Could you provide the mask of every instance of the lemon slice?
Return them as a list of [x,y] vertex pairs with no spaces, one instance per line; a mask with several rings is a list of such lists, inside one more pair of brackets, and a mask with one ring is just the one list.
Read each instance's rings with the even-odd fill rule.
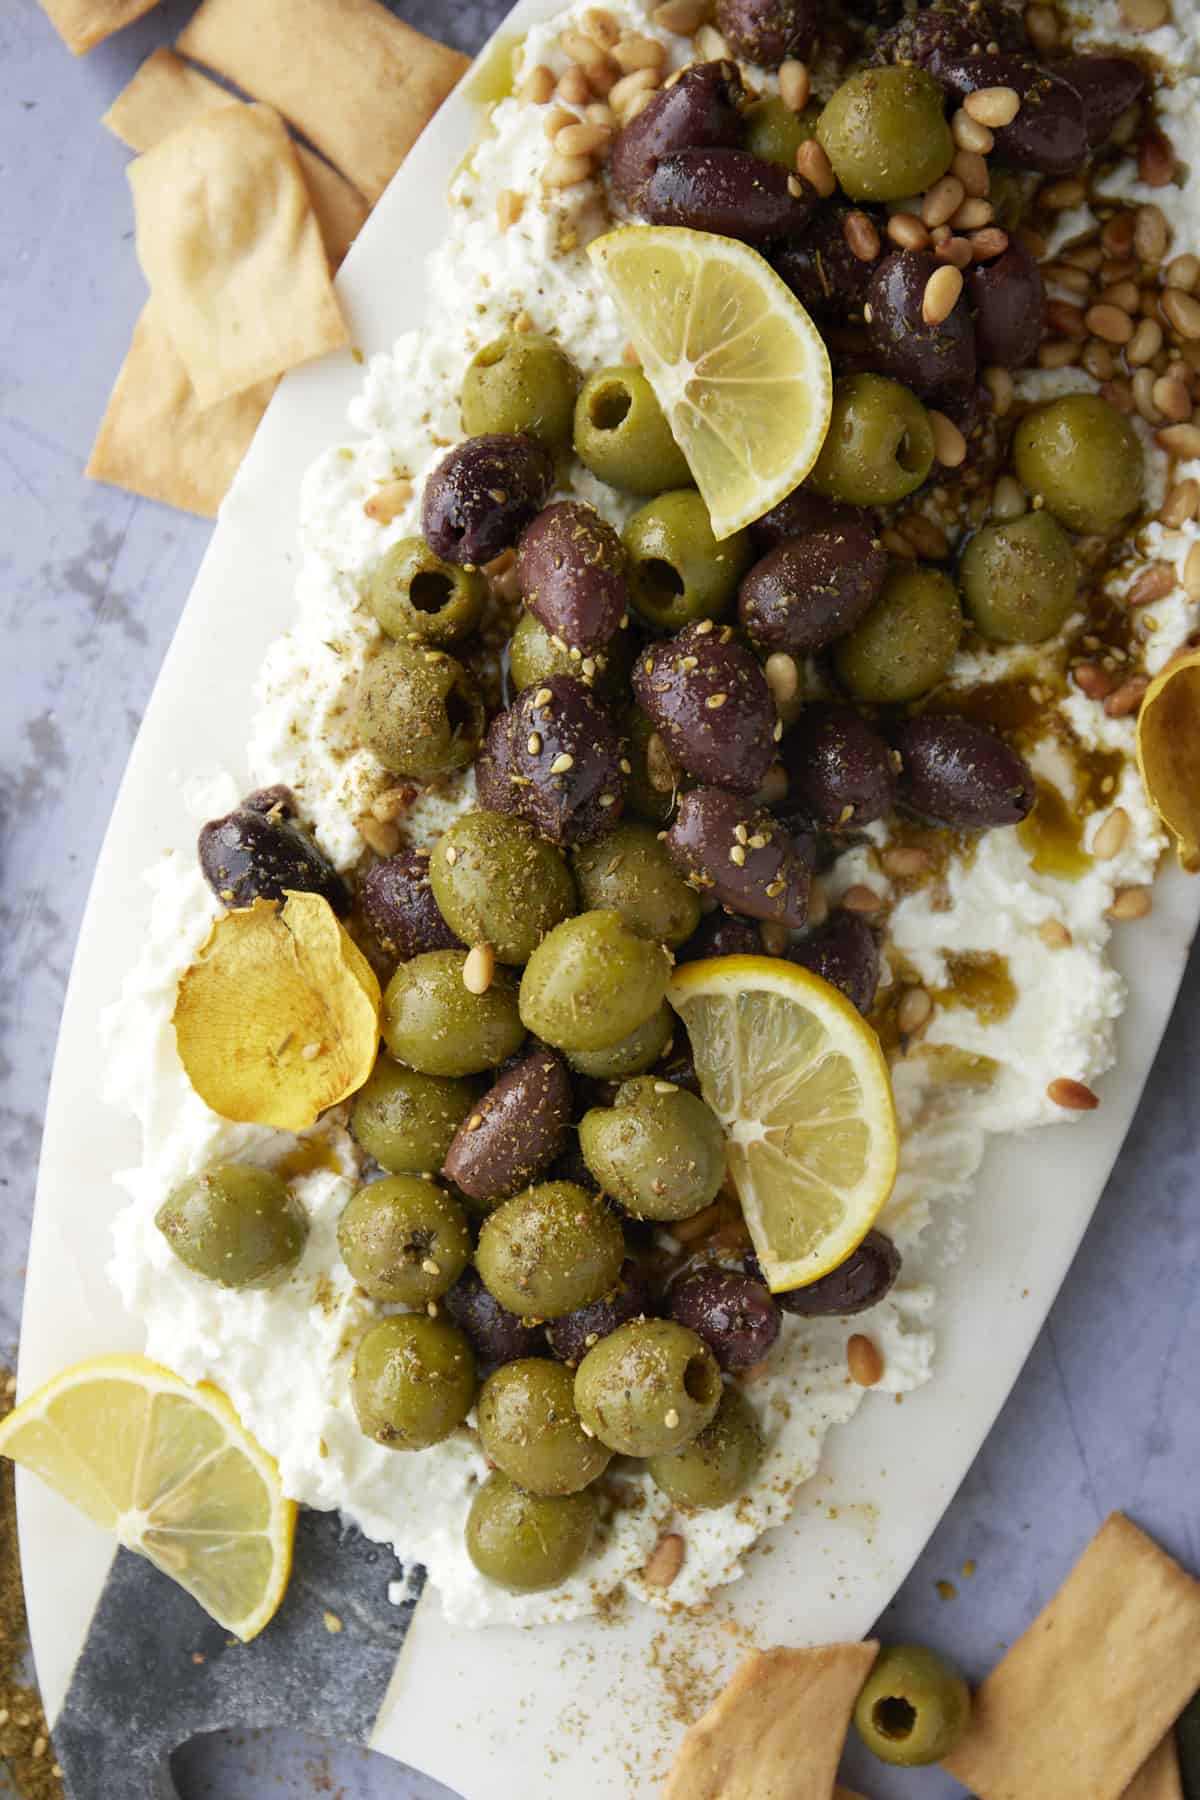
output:
[[29,1398],[0,1425],[0,1452],[40,1476],[46,1483],[187,1590],[213,1618],[245,1642],[264,1629],[282,1601],[290,1571],[297,1507],[283,1496],[277,1465],[246,1431],[225,1396],[210,1385],[192,1387],[166,1369],[137,1355],[116,1355],[87,1360],[59,1374]]
[[635,226],[616,230],[591,243],[588,254],[615,297],[632,342],[707,505],[715,536],[722,540],[759,517],[802,482],[817,458],[829,426],[832,388],[829,358],[824,342],[805,309],[762,257],[738,241],[683,228]]
[[839,991],[806,970],[777,958],[730,956],[687,964],[674,974],[667,996],[687,1028],[704,1097],[727,1131],[729,1167],[766,1280],[776,1293],[806,1285],[840,1264],[864,1237],[891,1192],[897,1168],[898,1132],[888,1072],[876,1035]]

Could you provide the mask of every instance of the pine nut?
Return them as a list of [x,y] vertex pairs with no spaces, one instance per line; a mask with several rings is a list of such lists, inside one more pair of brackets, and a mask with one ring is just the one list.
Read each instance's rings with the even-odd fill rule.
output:
[[1087,197],[1087,191],[1083,182],[1075,178],[1068,178],[1047,184],[1039,192],[1038,198],[1042,206],[1051,211],[1066,211],[1083,204]]
[[670,761],[664,741],[658,732],[652,732],[646,742],[645,757],[649,785],[657,792],[671,793],[676,785],[676,772]]
[[592,67],[599,65],[608,65],[610,69],[614,67],[607,53],[607,47],[601,45],[585,32],[573,29],[565,29],[559,35],[560,47],[569,59],[583,68],[590,82]]
[[543,122],[543,130],[546,137],[552,141],[557,137],[558,133],[577,122],[574,114],[568,111],[564,107],[556,106],[548,112]]
[[1172,328],[1183,338],[1189,340],[1200,339],[1200,300],[1181,289],[1168,286],[1161,295],[1160,303],[1162,311]]
[[989,128],[972,117],[965,109],[959,108],[951,118],[951,129],[954,142],[959,148],[985,155],[994,149],[994,134]]
[[556,153],[570,157],[579,156],[593,156],[608,147],[613,134],[609,126],[580,122],[566,127],[559,132],[555,140]]
[[912,1035],[928,1022],[933,1013],[933,1002],[927,991],[922,988],[907,988],[898,1005],[896,1017],[898,1029],[906,1036]]
[[795,113],[801,113],[808,104],[811,91],[811,80],[807,64],[797,59],[789,58],[780,65],[779,72],[780,96],[786,106]]
[[556,87],[556,78],[553,71],[543,64],[539,64],[532,70],[521,88],[520,95],[521,100],[530,104],[544,104],[552,98]]
[[1089,308],[1085,315],[1085,324],[1094,335],[1111,344],[1122,345],[1129,343],[1134,335],[1134,326],[1129,314],[1115,305],[1100,303]]
[[652,67],[660,70],[664,69],[667,57],[666,47],[658,40],[632,33],[613,46],[612,53],[614,59],[625,73],[630,73],[644,67]]
[[1047,1088],[1047,1096],[1054,1104],[1069,1110],[1083,1111],[1096,1109],[1100,1103],[1098,1096],[1088,1087],[1078,1081],[1068,1078],[1058,1078],[1050,1082]]
[[950,221],[953,229],[957,233],[973,232],[991,224],[994,214],[991,202],[981,198],[967,198],[957,210]]
[[1053,285],[1066,288],[1069,292],[1081,296],[1090,294],[1092,287],[1091,279],[1085,271],[1059,264],[1047,265],[1043,272],[1046,280]]
[[1156,432],[1156,440],[1161,448],[1174,456],[1189,460],[1200,458],[1200,428],[1193,424],[1174,424]]
[[1164,272],[1166,282],[1170,286],[1191,292],[1200,278],[1200,257],[1189,253],[1175,258],[1168,264]]
[[951,173],[961,182],[967,198],[984,199],[989,194],[990,180],[988,165],[983,155],[978,152],[958,148],[951,164]]
[[1162,348],[1163,338],[1162,328],[1155,319],[1142,318],[1139,322],[1126,349],[1126,360],[1131,368],[1140,367],[1152,361]]
[[973,261],[984,262],[993,260],[1004,254],[1009,244],[1008,234],[1001,228],[990,225],[973,233],[970,240]]
[[892,554],[914,562],[918,559],[915,545],[897,529],[889,527],[884,529],[880,536],[881,544]]
[[930,409],[928,415],[933,431],[935,461],[945,468],[959,468],[966,459],[967,449],[966,439],[959,427],[944,414],[935,409]]
[[1070,366],[1080,361],[1081,349],[1079,344],[1068,339],[1060,339],[1044,342],[1039,348],[1037,355],[1038,367],[1045,369],[1052,369]]
[[642,1572],[643,1581],[650,1586],[665,1588],[670,1586],[679,1574],[684,1561],[685,1545],[683,1537],[677,1533],[667,1533],[659,1540],[644,1566]]
[[1026,32],[1034,49],[1043,54],[1051,53],[1060,46],[1060,29],[1057,11],[1052,5],[1032,4],[1025,7],[1023,18]]
[[1069,928],[1059,920],[1047,919],[1038,929],[1038,935],[1045,946],[1053,951],[1071,947],[1073,940]]
[[1104,701],[1104,710],[1107,716],[1114,718],[1126,717],[1138,710],[1149,687],[1149,677],[1138,675],[1130,678],[1113,691]]
[[880,255],[881,245],[878,232],[873,222],[867,214],[856,210],[848,213],[844,219],[843,231],[846,242],[857,261],[872,262]]
[[697,31],[695,39],[695,47],[700,58],[706,61],[727,60],[731,55],[730,45],[720,31],[710,24],[705,24]]
[[1160,130],[1152,129],[1143,135],[1138,146],[1137,165],[1139,178],[1149,186],[1167,186],[1173,180],[1176,166],[1173,146]]
[[660,84],[660,72],[654,68],[642,68],[624,76],[614,84],[608,97],[609,103],[615,111],[620,111],[625,104],[643,93],[650,92],[658,88]]
[[1133,581],[1126,595],[1126,602],[1129,607],[1136,609],[1161,599],[1174,590],[1177,580],[1174,567],[1161,561],[1150,565]]
[[382,858],[388,858],[395,855],[400,847],[401,835],[395,823],[388,821],[381,821],[372,816],[367,816],[357,821],[357,828],[360,835],[372,851]]
[[653,22],[662,28],[686,36],[692,36],[710,16],[712,11],[712,0],[663,0],[653,10],[651,15]]
[[412,481],[401,478],[385,484],[368,498],[363,507],[364,515],[380,524],[389,524],[401,513],[411,500],[414,490]]
[[1110,860],[1119,854],[1128,840],[1131,824],[1130,816],[1123,807],[1114,807],[1096,831],[1091,844],[1091,855],[1098,861]]
[[1115,375],[1116,363],[1112,347],[1098,338],[1092,338],[1085,344],[1081,358],[1082,365],[1099,383],[1109,380]]
[[785,704],[794,698],[799,688],[799,672],[795,659],[787,652],[774,652],[765,660],[764,673],[769,687],[777,703]]
[[958,270],[964,270],[969,266],[972,259],[970,242],[966,238],[958,236],[951,236],[936,244],[935,255],[938,261],[948,264]]
[[463,965],[462,980],[467,991],[475,995],[483,995],[490,987],[495,973],[495,954],[491,945],[485,943],[473,946],[468,952]]
[[1057,335],[1082,342],[1090,334],[1082,307],[1066,301],[1053,299],[1046,304],[1046,323]]
[[878,1384],[884,1374],[884,1362],[880,1351],[873,1340],[862,1334],[856,1333],[849,1337],[846,1348],[847,1367],[852,1380],[860,1387],[872,1387]]
[[1135,371],[1132,381],[1132,394],[1137,411],[1149,424],[1162,424],[1162,417],[1153,400],[1153,392],[1156,376],[1152,367],[1141,367]]
[[1061,261],[1071,267],[1092,274],[1098,272],[1103,261],[1103,251],[1100,243],[1089,243],[1063,252]]
[[837,189],[837,181],[828,157],[816,139],[811,139],[798,146],[795,161],[797,172],[811,184],[821,198],[830,198]]
[[1131,280],[1122,280],[1106,285],[1102,290],[1100,298],[1102,304],[1114,305],[1132,315],[1139,311],[1142,303],[1142,293],[1136,282]]
[[[932,860],[929,852],[918,847],[899,846],[883,850],[880,860],[885,872],[894,877],[902,879],[916,877],[928,870]],[[909,990],[915,992],[924,990]]]
[[863,884],[854,884],[842,895],[841,904],[845,910],[864,915],[872,915],[882,910],[884,903],[880,895]]
[[1013,406],[1015,399],[1015,385],[1011,373],[1006,369],[998,365],[992,365],[983,370],[983,380],[991,395],[993,410],[998,417],[1006,416]]
[[371,805],[372,815],[382,823],[396,823],[408,813],[419,791],[413,784],[401,784],[384,790],[376,796]]
[[963,277],[961,271],[951,265],[944,265],[936,270],[929,278],[924,290],[922,301],[922,318],[926,324],[933,326],[943,323],[949,316],[958,302],[963,290]]
[[591,8],[583,17],[583,27],[588,37],[597,43],[605,50],[613,49],[621,35],[621,26],[611,12],[601,8]]
[[920,557],[933,561],[948,560],[951,553],[951,545],[946,535],[936,524],[921,513],[912,513],[900,522],[900,529],[912,544]]
[[547,189],[560,190],[579,185],[589,179],[593,173],[593,165],[589,157],[568,157],[554,153],[547,163],[544,178]]
[[592,91],[584,71],[577,64],[572,64],[563,74],[558,83],[557,94],[562,101],[574,106],[584,106],[590,101]]
[[1120,0],[1120,11],[1126,23],[1134,31],[1147,31],[1159,28],[1170,18],[1169,0]]
[[1154,382],[1152,393],[1154,404],[1167,419],[1176,423],[1190,419],[1193,410],[1190,390],[1186,382],[1178,377],[1164,376]]
[[598,101],[588,103],[584,110],[584,118],[593,124],[602,124],[614,129],[616,123],[615,116],[611,108],[606,102]]
[[1182,585],[1189,598],[1193,600],[1200,599],[1200,542],[1192,546],[1185,561],[1182,574]]
[[963,108],[974,121],[993,130],[1009,126],[1016,117],[1021,105],[1021,98],[1015,89],[1005,86],[978,89],[963,100]]
[[1120,211],[1107,220],[1101,230],[1101,244],[1106,254],[1112,258],[1126,257],[1132,248],[1135,225],[1133,213]]
[[1018,481],[1012,475],[1002,475],[995,481],[991,498],[991,513],[993,518],[1000,521],[1008,521],[1021,516],[1027,511],[1027,501],[1025,493]]
[[1133,243],[1135,251],[1141,261],[1151,263],[1160,262],[1166,253],[1169,241],[1169,229],[1166,219],[1159,206],[1148,204],[1138,208],[1135,214]]
[[1114,679],[1109,672],[1097,664],[1087,663],[1079,663],[1072,672],[1074,680],[1079,688],[1088,698],[1098,701],[1104,700],[1113,689]]
[[923,223],[929,228],[948,223],[965,199],[965,190],[963,184],[956,175],[946,174],[934,183],[925,195],[922,203],[921,216]]
[[1107,911],[1107,916],[1118,921],[1127,921],[1136,920],[1148,916],[1152,910],[1152,897],[1149,889],[1144,887],[1127,887],[1116,890],[1113,901]]
[[1177,528],[1194,518],[1200,508],[1200,481],[1189,478],[1176,484],[1169,490],[1159,511],[1159,520],[1168,527]]
[[889,239],[903,249],[914,251],[922,251],[928,249],[930,240],[928,231],[918,215],[907,213],[896,213],[889,218],[886,229]]
[[636,94],[631,101],[623,105],[620,111],[619,119],[620,125],[628,125],[651,105],[655,97],[654,93],[647,90]]

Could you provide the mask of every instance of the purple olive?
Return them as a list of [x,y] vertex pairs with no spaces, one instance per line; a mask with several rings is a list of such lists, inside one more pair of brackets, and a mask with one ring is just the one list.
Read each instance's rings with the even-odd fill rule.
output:
[[895,788],[892,756],[884,739],[851,707],[828,702],[807,703],[781,744],[781,754],[788,777],[788,806],[826,830],[856,829],[886,816],[892,810]]
[[1140,98],[1146,87],[1146,75],[1138,63],[1125,57],[1083,54],[1054,63],[1053,74],[1074,89],[1082,102],[1088,145],[1093,152],[1106,143],[1118,118]]
[[404,961],[427,951],[462,947],[440,913],[430,885],[428,852],[406,847],[394,856],[373,865],[362,878],[359,890],[363,913],[386,955]]
[[633,1318],[650,1315],[656,1312],[649,1283],[639,1265],[627,1258],[621,1268],[615,1288],[600,1299],[547,1323],[546,1335],[555,1358],[575,1367],[596,1343]]
[[719,908],[702,917],[696,930],[688,940],[674,952],[676,964],[729,955],[757,955],[762,953],[762,941],[756,925],[749,919]]
[[1041,341],[1044,321],[1045,297],[1043,280],[1036,260],[1020,240],[1012,237],[1005,252],[991,261],[973,264],[965,275],[966,297],[974,314],[976,351],[980,363],[1014,369],[1032,363]]
[[718,61],[688,66],[676,81],[660,90],[643,110],[613,140],[609,166],[614,193],[627,209],[637,210],[642,191],[661,157],[679,150],[737,146],[741,129],[741,107],[745,94],[737,64],[728,61]]
[[872,369],[908,386],[924,398],[935,398],[943,392],[972,384],[976,366],[975,334],[969,309],[960,297],[944,321],[933,326],[925,322],[922,301],[931,276],[943,266],[933,254],[899,249],[886,257],[873,271],[867,293],[870,314],[867,329]]
[[1014,55],[995,55],[986,53],[947,57],[936,76],[959,100],[980,89],[1008,86],[1017,92],[1021,103],[1015,119],[1007,126],[994,128],[996,160],[1057,178],[1076,173],[1089,154],[1084,107],[1076,90],[1054,74],[1026,58]]
[[601,650],[618,630],[629,605],[625,553],[618,533],[590,507],[574,501],[562,501],[545,508],[525,530],[518,549],[517,576],[525,604],[548,633],[589,654]]
[[814,529],[774,547],[743,578],[738,592],[739,619],[751,641],[762,655],[781,650],[796,656],[809,655],[852,629],[877,600],[889,563],[880,541],[861,525]]
[[830,500],[812,490],[802,487],[796,489],[749,527],[755,549],[761,554],[787,540],[804,535],[810,531],[832,528],[868,527],[868,515],[859,509]]
[[554,482],[553,457],[539,440],[527,434],[492,434],[467,440],[449,453],[428,478],[423,496],[422,529],[430,548],[448,564],[476,566],[486,564],[514,544],[524,528],[545,503]]
[[844,230],[849,208],[822,208],[801,240],[778,247],[771,259],[777,272],[807,310],[823,322],[844,324],[861,319],[874,262],[858,258],[849,246]]
[[818,0],[717,0],[716,19],[717,27],[736,56],[765,68],[776,68],[788,58],[807,58],[815,47],[822,22],[822,8]]
[[317,893],[326,899],[335,912],[343,916],[350,907],[350,894],[338,871],[295,821],[295,808],[288,789],[279,787],[252,793],[230,813],[201,827],[198,843],[200,869],[215,895],[229,908],[249,908],[256,899],[283,900],[288,890]]
[[701,786],[682,796],[675,821],[664,839],[673,862],[689,884],[745,916],[800,928],[807,917],[812,858],[808,845],[799,845],[770,813],[725,790]]
[[[787,1313],[797,1316],[853,1316],[878,1304],[896,1282],[901,1266],[901,1257],[891,1239],[878,1230],[871,1230],[843,1263],[811,1284],[775,1296],[776,1303]],[[757,1259],[751,1254],[745,1258],[745,1267],[751,1275],[761,1275]]]
[[1029,814],[1037,798],[1034,778],[1026,763],[1008,743],[988,728],[958,716],[927,713],[898,723],[892,730],[892,742],[902,761],[897,784],[898,799],[906,809],[935,822],[969,830],[1014,825]]
[[481,1363],[496,1366],[523,1358],[545,1355],[547,1347],[543,1327],[528,1326],[516,1315],[503,1308],[488,1291],[474,1267],[468,1266],[455,1284],[443,1297],[440,1303],[452,1319],[466,1335]]
[[562,1151],[572,1116],[573,1094],[565,1065],[554,1050],[539,1047],[502,1076],[462,1123],[451,1143],[441,1172],[471,1199],[488,1207],[510,1197],[532,1182]]
[[632,680],[635,698],[662,738],[670,758],[698,780],[746,793],[757,792],[774,758],[776,710],[772,694],[758,661],[736,638],[732,628],[703,620],[684,628],[674,639],[649,645],[635,663]]
[[875,932],[861,915],[839,908],[826,923],[787,951],[789,960],[810,971],[841,991],[864,1016],[869,1015],[874,1003],[880,975],[880,948]]
[[686,227],[758,244],[799,235],[807,229],[817,203],[817,191],[797,174],[743,149],[717,148],[676,151],[660,158],[641,192],[638,209],[642,217],[654,224]]
[[781,1329],[780,1310],[765,1283],[751,1275],[715,1264],[686,1272],[670,1289],[669,1302],[671,1317],[704,1339],[723,1371],[745,1368],[763,1361],[773,1347]]
[[511,755],[510,781],[516,798],[510,806],[553,843],[560,845],[587,843],[611,829],[622,815],[624,792],[622,739],[607,707],[580,678],[556,674],[519,694],[508,714]]

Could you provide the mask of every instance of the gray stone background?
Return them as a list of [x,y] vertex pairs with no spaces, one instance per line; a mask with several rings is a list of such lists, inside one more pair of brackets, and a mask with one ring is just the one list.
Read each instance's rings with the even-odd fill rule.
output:
[[[0,23],[0,993],[0,1354],[14,1356],[43,1106],[66,979],[93,863],[129,748],[209,534],[203,523],[84,481],[81,470],[143,296],[124,169],[128,153],[99,127],[98,118],[150,48],[170,42],[192,8],[189,0],[171,0],[81,62],[71,59],[33,0],[5,0]],[[1029,1621],[1109,1509],[1122,1506],[1192,1568],[1200,1571],[1200,1437],[1195,1426],[1200,1339],[1197,1080],[1200,1073],[1200,966],[1195,959],[1136,1124],[1082,1251],[1016,1390],[946,1517],[879,1627],[886,1639],[934,1642],[977,1678]],[[382,1759],[297,1738],[229,1735],[196,1743],[176,1760],[183,1800],[237,1800],[338,1793],[350,1800],[429,1800],[446,1792]],[[408,20],[472,52],[506,11],[505,0],[393,0]],[[936,1772],[887,1770],[850,1748],[847,1773],[871,1800],[940,1800],[962,1790]],[[936,1582],[954,1582],[956,1597],[940,1598]]]

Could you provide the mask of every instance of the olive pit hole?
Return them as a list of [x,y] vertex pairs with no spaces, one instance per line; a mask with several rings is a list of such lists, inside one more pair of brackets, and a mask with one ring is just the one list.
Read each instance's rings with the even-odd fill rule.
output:
[[444,574],[437,571],[421,571],[412,579],[409,589],[409,597],[412,605],[417,611],[428,614],[436,614],[445,606],[453,590],[453,581]]
[[648,600],[665,609],[685,593],[685,583],[677,570],[670,562],[660,558],[648,558],[639,565],[638,577]]
[[589,401],[589,411],[591,422],[599,431],[614,431],[621,425],[629,413],[632,403],[631,394],[623,387],[613,384],[596,390]]
[[474,710],[468,698],[460,693],[457,688],[452,688],[446,698],[445,705],[447,719],[453,735],[457,736],[460,732],[469,733],[473,730],[475,723],[475,715]]
[[706,1359],[700,1356],[691,1356],[685,1367],[683,1377],[684,1390],[690,1398],[698,1403],[705,1404],[711,1399],[713,1390],[710,1365]]
[[917,1721],[917,1712],[910,1702],[897,1695],[880,1699],[872,1710],[873,1723],[882,1736],[892,1741],[903,1742],[910,1737]]
[[924,467],[922,454],[909,432],[905,430],[898,441],[895,452],[895,459],[901,469],[908,473],[916,473]]

